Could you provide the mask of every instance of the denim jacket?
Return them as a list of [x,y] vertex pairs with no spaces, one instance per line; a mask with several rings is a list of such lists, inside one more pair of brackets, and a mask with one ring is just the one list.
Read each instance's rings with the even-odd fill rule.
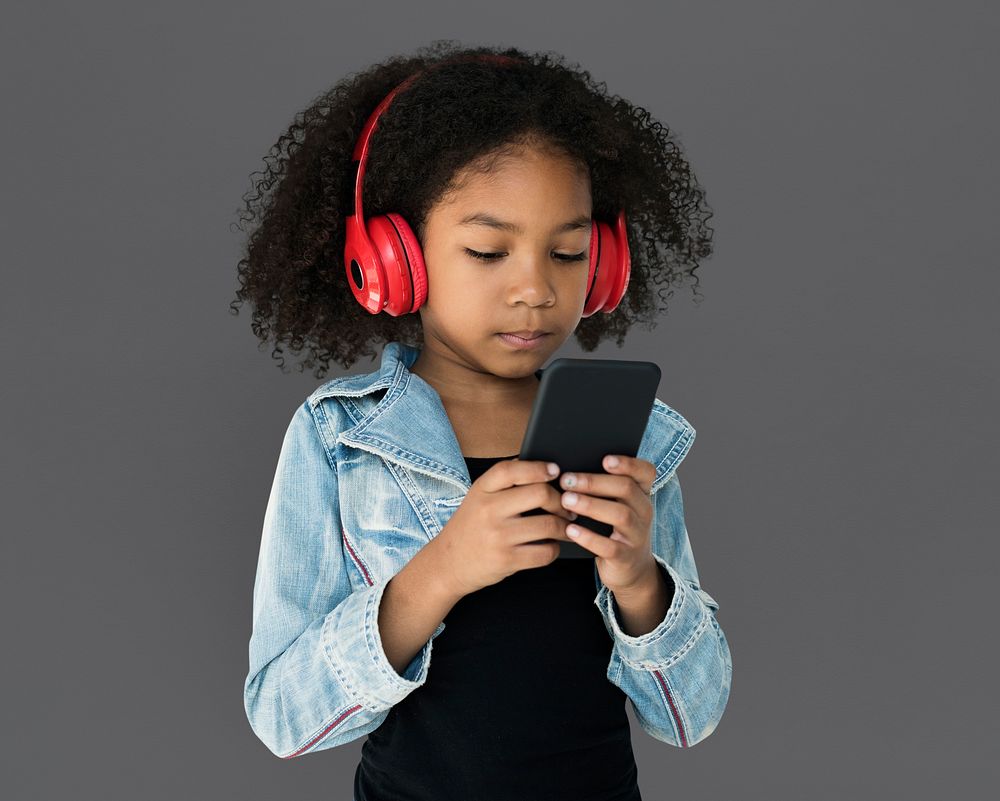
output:
[[[443,621],[402,673],[398,674],[384,654],[377,623],[380,600],[389,580],[442,529],[472,486],[463,455],[438,392],[409,369],[421,351],[404,343],[390,342],[384,346],[379,371],[335,378],[318,387],[294,413],[283,440],[266,509],[254,587],[248,673],[244,685],[244,707],[254,734],[278,757],[289,758],[351,742],[378,728],[393,706],[424,683],[431,667],[433,641],[445,628]],[[632,637],[623,631],[611,591],[602,583],[594,563],[595,601],[610,636],[607,678],[627,694],[641,727],[655,739],[679,747],[690,747],[713,733],[729,697],[732,667],[728,642],[716,618],[718,603],[701,587],[684,519],[682,496],[676,470],[693,443],[696,431],[680,414],[657,398],[637,455],[655,465],[651,554],[673,582],[673,599],[664,617],[651,632]]]

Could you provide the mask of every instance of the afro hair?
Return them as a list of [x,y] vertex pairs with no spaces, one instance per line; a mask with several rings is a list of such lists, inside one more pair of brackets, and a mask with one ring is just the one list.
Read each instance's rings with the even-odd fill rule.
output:
[[[620,208],[625,211],[632,269],[628,290],[616,310],[581,319],[574,334],[583,351],[593,351],[602,340],[613,338],[619,348],[633,322],[652,330],[675,286],[691,276],[697,297],[699,260],[711,256],[711,209],[673,133],[644,109],[608,92],[584,70],[552,52],[530,54],[513,47],[460,47],[452,40],[438,40],[408,56],[394,56],[359,73],[350,73],[296,116],[265,158],[266,170],[253,173],[238,228],[253,224],[238,265],[239,288],[230,308],[249,300],[253,307],[252,329],[263,345],[274,341],[272,355],[284,371],[283,343],[295,354],[307,351],[299,369],[311,368],[317,378],[325,377],[331,359],[349,369],[361,355],[376,358],[374,346],[395,340],[422,346],[423,334],[419,314],[371,314],[355,300],[344,267],[345,217],[353,212],[352,152],[367,118],[387,94],[413,73],[427,71],[390,103],[372,136],[363,187],[365,218],[392,212],[401,214],[422,242],[427,214],[453,187],[457,174],[470,165],[485,163],[515,143],[531,139],[547,143],[589,168],[594,218],[612,220]],[[517,65],[500,65],[477,56],[504,56],[520,60]]]

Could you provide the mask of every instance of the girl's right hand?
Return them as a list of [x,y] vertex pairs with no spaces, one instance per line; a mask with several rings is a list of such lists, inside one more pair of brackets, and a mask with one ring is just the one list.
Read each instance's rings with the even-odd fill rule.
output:
[[[458,598],[500,581],[519,570],[545,566],[554,561],[560,553],[560,540],[571,540],[565,533],[566,522],[577,516],[561,505],[561,492],[548,483],[556,478],[547,471],[548,462],[511,459],[498,462],[483,473],[471,486],[463,501],[435,539],[431,541],[438,555],[441,578]],[[550,513],[520,516],[524,512],[540,508]]]

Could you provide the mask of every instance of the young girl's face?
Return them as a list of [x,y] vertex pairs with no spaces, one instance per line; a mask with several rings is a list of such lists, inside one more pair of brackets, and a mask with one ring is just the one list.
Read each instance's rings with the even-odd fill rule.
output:
[[[425,365],[442,360],[452,368],[465,368],[503,378],[530,378],[575,330],[583,311],[588,273],[592,202],[589,175],[585,167],[549,151],[532,148],[501,160],[490,173],[468,173],[458,188],[428,213],[422,246],[428,279],[428,296],[420,311],[425,346],[420,361]],[[537,329],[549,332],[535,348],[519,349],[505,342],[500,333]],[[488,261],[476,257],[474,253],[490,254]]]

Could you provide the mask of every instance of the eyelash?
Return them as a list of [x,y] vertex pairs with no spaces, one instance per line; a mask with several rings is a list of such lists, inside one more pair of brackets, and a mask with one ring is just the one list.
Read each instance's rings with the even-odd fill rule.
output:
[[[465,247],[465,252],[473,258],[481,261],[492,262],[497,260],[506,254],[498,253],[482,253]],[[566,262],[572,262],[583,261],[587,259],[589,255],[588,250],[575,255],[555,254],[557,259]]]

